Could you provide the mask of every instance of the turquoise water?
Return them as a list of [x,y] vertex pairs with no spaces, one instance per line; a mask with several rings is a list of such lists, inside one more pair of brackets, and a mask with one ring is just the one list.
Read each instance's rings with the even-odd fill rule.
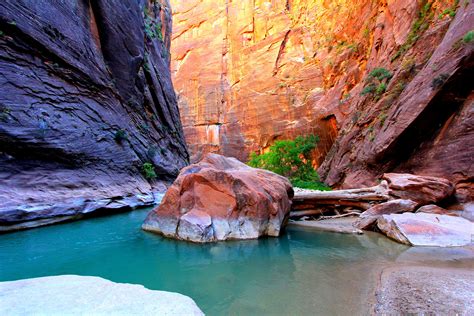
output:
[[[368,310],[369,302],[376,279],[376,271],[385,264],[417,260],[406,247],[374,234],[358,236],[319,232],[290,228],[282,237],[247,241],[236,241],[202,245],[170,240],[143,231],[139,228],[149,210],[136,211],[4,235],[0,235],[0,281],[64,274],[99,276],[117,282],[141,284],[150,289],[178,292],[192,297],[207,315],[231,314],[236,315],[308,315],[320,314],[329,315],[365,314]],[[428,249],[424,253],[422,261],[438,260],[439,254]]]

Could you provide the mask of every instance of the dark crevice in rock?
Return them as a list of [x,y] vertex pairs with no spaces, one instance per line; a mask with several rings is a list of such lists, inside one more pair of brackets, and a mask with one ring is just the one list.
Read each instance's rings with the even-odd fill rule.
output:
[[433,89],[440,89],[436,95],[412,123],[409,127],[405,129],[398,139],[376,157],[376,161],[385,165],[385,170],[390,170],[409,159],[420,147],[424,142],[431,141],[437,136],[445,123],[453,114],[457,113],[472,91],[472,82],[474,82],[474,53],[472,53],[460,62],[457,72],[444,82],[441,87],[432,86]]

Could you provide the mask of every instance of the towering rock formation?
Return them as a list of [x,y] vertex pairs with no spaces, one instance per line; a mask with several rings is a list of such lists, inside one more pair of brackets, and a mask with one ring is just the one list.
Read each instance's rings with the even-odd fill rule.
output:
[[[164,187],[162,182],[175,178],[180,168],[188,164],[188,155],[183,136],[176,99],[169,72],[171,10],[168,1],[103,0],[85,1],[29,1],[5,0],[0,3],[0,143],[0,225],[8,227],[26,220],[41,220],[46,224],[52,216],[73,216],[98,210],[124,208],[153,202],[152,192]],[[144,163],[152,163],[157,175],[156,180],[147,180],[142,172]]]
[[313,0],[264,1],[260,0],[226,1],[173,1],[174,27],[171,64],[186,138],[195,159],[204,152],[213,151],[245,160],[250,151],[264,151],[275,139],[310,133],[318,134],[321,138],[317,160],[323,180],[333,186],[355,186],[371,183],[384,172],[393,170],[447,177],[456,183],[459,198],[466,200],[473,196],[472,185],[474,136],[472,79],[473,51],[474,22],[472,1],[438,0],[337,1]]

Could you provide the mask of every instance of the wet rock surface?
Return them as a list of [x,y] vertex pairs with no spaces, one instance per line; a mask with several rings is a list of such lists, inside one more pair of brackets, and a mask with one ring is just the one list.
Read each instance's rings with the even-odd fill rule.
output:
[[[0,85],[2,89],[0,96],[0,225],[9,226],[32,220],[42,220],[58,216],[76,216],[97,211],[112,211],[152,204],[154,200],[153,192],[163,191],[165,187],[162,183],[171,182],[188,160],[176,99],[169,72],[169,51],[171,27],[171,10],[167,1],[156,1],[145,8],[144,2],[126,0],[118,2],[105,0],[88,2],[66,1],[7,1],[0,2],[0,22],[2,31],[0,37]],[[145,161],[153,164],[158,177],[155,181],[147,181],[141,171]]]
[[107,314],[118,315],[204,315],[197,305],[191,298],[177,293],[149,290],[140,285],[120,283],[115,283],[98,277],[69,275],[55,276],[4,282],[0,282],[0,314],[5,315],[58,315],[62,314],[75,315],[103,315]]
[[252,168],[240,162],[234,158],[228,158],[215,154],[207,154],[202,161],[184,168],[176,180],[167,192],[161,204],[150,212],[142,227],[145,230],[158,233],[171,238],[200,242],[208,242],[232,239],[253,239],[263,236],[279,236],[287,222],[294,190],[286,178],[265,170]]

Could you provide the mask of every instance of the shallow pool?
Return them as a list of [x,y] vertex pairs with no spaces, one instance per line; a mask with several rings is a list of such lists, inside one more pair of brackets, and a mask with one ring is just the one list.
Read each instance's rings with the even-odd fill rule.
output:
[[206,314],[271,315],[291,314],[296,315],[321,314],[328,315],[367,314],[378,270],[383,266],[391,263],[447,261],[452,266],[467,255],[461,249],[439,250],[427,248],[415,250],[393,242],[376,234],[358,236],[318,232],[298,228],[289,228],[281,238],[271,238],[249,241],[236,241],[202,245],[170,240],[142,231],[140,227],[148,211],[144,209],[131,212],[9,234],[0,235],[0,281],[64,274],[99,276],[117,282],[141,284],[150,289],[178,292],[192,297]]

